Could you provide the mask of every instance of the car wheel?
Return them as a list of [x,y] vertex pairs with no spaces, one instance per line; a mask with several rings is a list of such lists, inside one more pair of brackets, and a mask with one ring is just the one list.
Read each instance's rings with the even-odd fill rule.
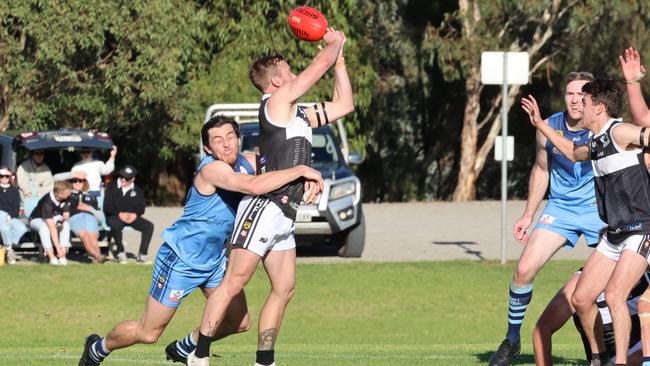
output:
[[361,209],[359,210],[360,216],[360,222],[355,226],[350,229],[347,233],[344,238],[344,242],[338,253],[342,257],[361,257],[364,249],[365,243],[365,218]]

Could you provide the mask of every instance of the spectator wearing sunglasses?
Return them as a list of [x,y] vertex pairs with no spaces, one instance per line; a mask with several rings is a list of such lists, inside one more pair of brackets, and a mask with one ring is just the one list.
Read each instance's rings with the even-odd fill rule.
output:
[[50,192],[53,188],[54,180],[50,168],[45,164],[44,159],[45,155],[43,150],[30,151],[30,158],[21,163],[17,170],[16,175],[18,187],[22,199],[38,199]]
[[5,166],[0,167],[0,235],[2,239],[2,245],[6,248],[7,262],[10,264],[16,264],[15,254],[12,249],[12,245],[16,245],[28,229],[26,225],[18,219],[20,210],[20,195],[17,188],[11,184],[13,175],[11,171]]
[[70,229],[75,235],[81,239],[84,248],[94,263],[102,263],[106,261],[106,257],[101,254],[98,243],[99,231],[99,224],[102,220],[103,216],[99,208],[98,202],[96,197],[88,193],[89,184],[86,178],[86,173],[82,171],[72,171],[72,178],[68,180],[72,186],[72,192],[68,201],[70,208]]
[[117,249],[117,257],[119,262],[123,264],[127,262],[126,255],[122,240],[122,231],[125,226],[130,226],[134,229],[141,232],[141,241],[137,261],[141,263],[150,264],[147,254],[149,245],[153,232],[154,224],[142,217],[145,211],[145,199],[141,188],[135,185],[135,179],[137,172],[134,167],[128,165],[119,171],[119,179],[109,184],[105,191],[104,208],[107,223],[111,230],[110,235],[114,238]]
[[91,150],[87,149],[80,150],[81,160],[75,164],[72,169],[72,172],[81,171],[86,173],[87,180],[89,187],[88,193],[96,197],[99,197],[101,193],[101,186],[102,176],[110,174],[115,168],[114,162],[118,147],[114,146],[111,150],[109,159],[105,162],[93,158],[93,153]]

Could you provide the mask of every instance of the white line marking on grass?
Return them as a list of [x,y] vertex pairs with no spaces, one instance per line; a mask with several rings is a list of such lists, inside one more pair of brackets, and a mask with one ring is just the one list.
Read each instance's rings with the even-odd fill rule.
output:
[[[23,356],[19,355],[7,355],[3,355],[3,359],[24,360],[78,360],[81,355],[65,355],[47,354]],[[135,359],[119,357],[110,357],[110,362],[116,362],[132,364],[160,365],[165,365],[169,366],[171,364],[167,361],[152,361],[149,359]]]

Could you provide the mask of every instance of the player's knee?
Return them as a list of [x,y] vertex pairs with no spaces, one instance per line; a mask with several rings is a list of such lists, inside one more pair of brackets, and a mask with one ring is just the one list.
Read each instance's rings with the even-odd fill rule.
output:
[[143,331],[140,337],[141,343],[148,344],[152,344],[157,342],[159,338],[162,333],[162,330],[150,330],[146,331]]
[[552,330],[550,326],[540,319],[540,321],[538,321],[533,329],[533,339],[542,339],[551,335],[552,335]]
[[294,295],[296,291],[296,287],[294,282],[293,284],[285,284],[281,286],[274,286],[272,290],[275,295],[285,299],[286,302],[290,301],[291,299]]
[[516,286],[522,287],[530,284],[533,280],[535,274],[532,266],[525,262],[520,262],[517,267],[516,272],[515,270],[513,281]]
[[250,330],[251,328],[251,322],[250,317],[247,313],[243,318],[239,324],[238,329],[237,327],[237,332],[240,333],[246,332]]
[[607,288],[605,291],[605,301],[608,307],[611,309],[619,308],[621,306],[627,306],[626,300],[625,296],[622,297],[619,291],[615,288]]
[[223,282],[222,285],[224,291],[224,295],[229,299],[233,299],[236,296],[243,291],[245,283],[240,280],[236,278],[232,278]]
[[571,297],[571,303],[572,305],[578,312],[589,309],[592,306],[593,302],[583,297],[579,296],[578,296],[574,293]]

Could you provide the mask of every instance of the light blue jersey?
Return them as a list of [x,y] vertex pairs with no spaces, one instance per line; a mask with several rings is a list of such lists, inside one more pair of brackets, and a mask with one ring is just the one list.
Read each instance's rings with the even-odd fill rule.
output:
[[[558,151],[549,140],[546,145],[550,175],[550,193],[548,203],[535,227],[556,233],[562,236],[568,241],[564,244],[573,248],[582,234],[589,246],[595,246],[598,242],[600,231],[605,225],[599,218],[597,209],[592,167],[589,161],[573,163]],[[553,115],[548,119],[548,124],[560,134],[578,145],[583,145],[589,142],[589,130],[572,131],[567,128],[565,113],[560,112]]]
[[[550,190],[549,201],[561,206],[591,206],[596,204],[595,191],[593,177],[593,173],[590,161],[585,161],[574,163],[563,155],[560,151],[555,148],[551,142],[547,140],[546,144],[546,148],[548,156],[550,176]],[[585,129],[577,131],[573,131],[569,130],[566,124],[565,113],[560,112],[551,116],[548,120],[548,124],[561,135],[570,140],[577,145],[586,145],[589,141],[589,131]]]
[[[225,255],[224,243],[233,230],[234,222],[238,204],[242,197],[241,193],[227,191],[219,189],[211,195],[207,196],[202,194],[192,184],[187,197],[183,214],[172,226],[164,230],[162,237],[182,262],[191,268],[199,270],[210,270],[221,265]],[[251,165],[243,156],[239,155],[234,171],[255,174]],[[201,162],[195,173],[195,177],[205,165],[216,160],[211,156],[207,156]]]

